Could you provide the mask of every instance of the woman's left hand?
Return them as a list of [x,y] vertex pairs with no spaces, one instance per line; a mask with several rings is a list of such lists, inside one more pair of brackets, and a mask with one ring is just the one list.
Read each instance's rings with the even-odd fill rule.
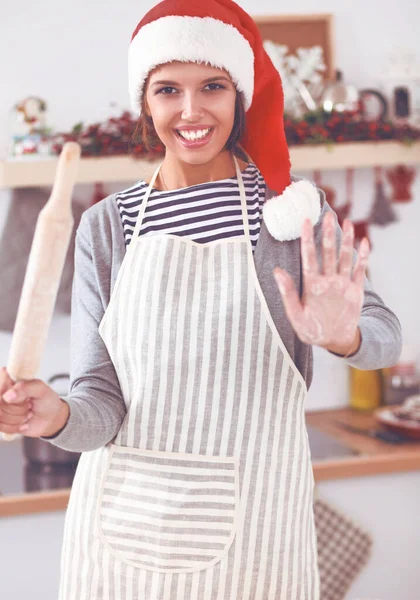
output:
[[364,238],[360,243],[356,265],[352,268],[354,236],[354,227],[348,219],[343,222],[343,238],[338,262],[337,260],[335,222],[334,213],[327,213],[322,224],[322,272],[319,267],[311,222],[307,219],[302,227],[301,248],[303,275],[303,294],[301,300],[289,274],[276,266],[274,276],[282,296],[287,316],[300,340],[307,344],[320,346],[338,354],[345,355],[352,354],[358,350],[360,343],[360,331],[358,327],[364,296],[364,282],[370,249],[368,239]]

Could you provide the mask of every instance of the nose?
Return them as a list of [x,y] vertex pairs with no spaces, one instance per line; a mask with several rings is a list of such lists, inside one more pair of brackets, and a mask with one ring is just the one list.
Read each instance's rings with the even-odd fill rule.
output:
[[195,93],[191,92],[186,92],[183,99],[182,115],[182,119],[188,121],[195,121],[199,119],[204,115],[204,111],[202,106],[198,97]]

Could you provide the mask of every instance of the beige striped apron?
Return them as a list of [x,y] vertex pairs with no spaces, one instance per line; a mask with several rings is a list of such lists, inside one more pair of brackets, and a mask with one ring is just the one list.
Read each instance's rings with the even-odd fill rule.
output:
[[202,244],[174,235],[139,236],[146,205],[159,169],[155,173],[145,197],[100,330],[116,370],[127,409],[126,417],[113,443],[92,452],[82,453],[73,486],[66,519],[59,600],[319,600],[319,583],[313,510],[313,477],[304,418],[305,382],[286,350],[271,317],[256,274],[249,231],[245,190],[239,166],[235,159],[245,235]]

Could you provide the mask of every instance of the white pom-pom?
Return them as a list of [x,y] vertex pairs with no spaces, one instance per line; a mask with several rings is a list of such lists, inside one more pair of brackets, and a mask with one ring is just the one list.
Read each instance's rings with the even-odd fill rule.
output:
[[280,241],[284,241],[296,239],[301,236],[301,230],[305,219],[309,218],[314,226],[319,221],[321,210],[320,197],[316,186],[309,181],[305,180],[299,180],[291,183],[280,196],[274,197],[266,201],[263,207],[263,215],[264,221],[269,232],[274,238]]

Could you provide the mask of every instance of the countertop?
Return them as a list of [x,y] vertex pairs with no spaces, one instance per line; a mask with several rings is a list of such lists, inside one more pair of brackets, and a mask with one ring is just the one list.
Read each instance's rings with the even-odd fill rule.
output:
[[[334,421],[339,421],[365,428],[377,426],[372,413],[356,411],[346,408],[340,409],[306,412],[306,423],[314,435],[310,436],[313,468],[316,482],[346,478],[420,470],[420,442],[411,442],[395,445],[343,430]],[[7,493],[0,497],[0,517],[63,510],[67,507],[70,488],[66,488],[47,491],[28,492],[19,494]],[[318,437],[321,443],[318,445]]]
[[328,460],[320,462],[313,461],[314,475],[316,481],[320,481],[392,473],[420,470],[420,441],[397,444],[388,443],[362,435],[348,432],[334,422],[339,421],[355,426],[367,429],[371,427],[379,428],[378,424],[373,415],[372,411],[364,412],[344,408],[341,409],[307,412],[306,417],[307,424],[329,434],[346,446],[357,451],[356,455],[337,460]]

